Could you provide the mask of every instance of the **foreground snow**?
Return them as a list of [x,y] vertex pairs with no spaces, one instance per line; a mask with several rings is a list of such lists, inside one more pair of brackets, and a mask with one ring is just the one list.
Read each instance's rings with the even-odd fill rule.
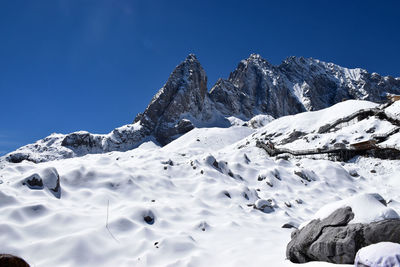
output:
[[359,250],[356,256],[355,265],[377,267],[400,267],[400,244],[388,242],[381,242],[381,243],[370,245]]
[[[259,129],[237,126],[225,129],[215,128],[195,129],[162,148],[150,142],[128,152],[114,152],[36,164],[24,161],[18,164],[6,164],[0,171],[0,252],[16,254],[24,258],[33,266],[279,266],[296,266],[285,259],[285,251],[292,229],[281,228],[283,224],[288,223],[297,226],[311,218],[324,205],[362,193],[378,193],[391,202],[387,206],[399,213],[400,201],[396,188],[400,185],[398,177],[400,162],[367,158],[357,158],[347,163],[307,159],[275,159],[268,156],[265,151],[252,145],[254,139],[270,126],[277,131],[285,132],[293,123],[309,131],[313,121],[307,115],[313,116],[317,113],[305,113],[285,125],[279,125],[274,121]],[[49,189],[33,190],[22,184],[24,179],[48,167],[55,168],[60,176],[61,194],[59,200]],[[369,102],[359,101],[356,107],[352,102],[335,109],[345,115],[358,109],[376,107]],[[252,208],[258,199],[269,201],[273,211],[265,212]],[[330,266],[331,264],[316,262],[304,266]],[[331,114],[328,119],[334,119],[334,115],[326,109],[326,114]],[[155,220],[146,222],[145,216]]]

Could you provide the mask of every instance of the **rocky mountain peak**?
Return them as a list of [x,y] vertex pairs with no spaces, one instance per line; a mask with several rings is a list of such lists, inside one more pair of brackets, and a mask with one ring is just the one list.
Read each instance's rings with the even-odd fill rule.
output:
[[238,69],[240,65],[243,64],[248,67],[272,67],[272,66],[268,61],[261,57],[261,56],[262,55],[253,53],[254,54],[250,54],[250,56],[246,59],[242,60],[239,64]]
[[185,61],[192,61],[190,62],[198,61],[198,60],[195,54],[191,53],[186,57]]
[[193,119],[203,120],[207,112],[203,112],[206,96],[207,98],[207,77],[205,72],[200,63],[194,54],[189,54],[185,60],[175,68],[168,79],[165,85],[159,90],[143,113],[138,115],[135,121],[138,121],[148,130],[149,134],[154,134],[156,138],[161,144],[165,144],[171,141],[172,136],[184,133],[190,130],[194,127]]
[[305,63],[315,60],[312,58],[307,58],[300,56],[301,57],[295,56],[290,56],[286,58],[282,63],[287,64],[295,64],[293,63],[300,64],[307,64]]
[[260,56],[262,55],[255,53],[253,53],[248,57],[247,61],[256,60],[265,60]]
[[305,111],[317,110],[328,107],[345,99],[363,99],[378,102],[384,100],[386,93],[400,94],[400,85],[397,79],[372,75],[365,70],[357,68],[353,69],[344,68],[332,63],[324,62],[316,59],[292,56],[287,58],[279,66],[273,66],[257,54],[251,54],[249,58],[241,61],[235,71],[231,73],[228,79],[224,81],[218,81],[211,91],[211,97],[224,114],[231,114],[240,115],[249,118],[261,113],[278,117]]

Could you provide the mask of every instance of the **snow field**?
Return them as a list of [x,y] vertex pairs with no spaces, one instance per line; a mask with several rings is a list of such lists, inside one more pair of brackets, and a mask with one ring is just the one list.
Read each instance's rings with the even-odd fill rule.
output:
[[[294,129],[315,129],[338,116],[344,116],[362,108],[375,107],[373,103],[362,101],[346,101],[324,111],[305,113],[273,121],[259,129],[237,126],[229,128],[202,128],[193,130],[162,148],[149,141],[130,151],[88,155],[81,157],[36,164],[24,161],[18,164],[6,164],[0,171],[0,247],[2,252],[21,256],[33,266],[257,266],[296,266],[285,259],[285,251],[292,229],[281,228],[286,222],[297,227],[304,222],[310,220],[319,209],[334,202],[353,197],[355,205],[371,204],[371,200],[358,197],[365,193],[379,193],[389,204],[385,210],[373,201],[375,214],[388,209],[398,212],[400,208],[400,199],[398,193],[400,166],[397,161],[383,160],[371,158],[358,158],[346,163],[307,159],[277,159],[269,157],[265,151],[254,146],[255,138],[265,131],[287,133]],[[33,189],[21,183],[37,172],[45,181],[50,174],[40,172],[54,168],[60,177],[61,197],[57,198],[46,187]],[[305,266],[331,266],[331,263],[306,263]]]

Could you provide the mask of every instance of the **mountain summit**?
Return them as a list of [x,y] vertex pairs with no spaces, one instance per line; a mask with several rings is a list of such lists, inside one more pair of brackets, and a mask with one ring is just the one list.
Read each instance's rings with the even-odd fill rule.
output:
[[359,99],[379,102],[385,99],[387,94],[400,94],[400,79],[389,76],[383,77],[376,73],[369,73],[361,68],[351,69],[310,58],[289,57],[276,67],[257,54],[253,54],[248,58],[241,61],[227,79],[219,79],[209,92],[207,88],[207,76],[196,56],[190,53],[187,58],[174,69],[164,86],[155,95],[143,113],[138,114],[133,123],[114,129],[110,134],[100,135],[81,131],[65,135],[61,134],[53,134],[33,144],[26,145],[7,155],[5,159],[12,162],[20,162],[24,160],[39,162],[72,157],[93,153],[102,153],[112,151],[124,151],[132,149],[149,140],[165,145],[196,127],[229,126],[228,117],[234,117],[247,121],[256,115],[265,114],[275,118],[307,111],[312,111],[329,107],[346,99]]
[[210,119],[212,115],[211,103],[210,103],[207,92],[207,77],[204,70],[194,54],[190,54],[185,60],[174,69],[165,85],[159,90],[143,113],[137,115],[134,122],[140,122],[140,125],[146,128],[149,134],[153,134],[159,142],[164,145],[172,141],[174,136],[185,133],[194,128],[198,121],[206,121]]
[[376,73],[371,74],[362,69],[350,69],[310,58],[296,57],[289,57],[278,66],[273,66],[259,55],[253,53],[249,58],[241,61],[236,69],[227,80],[219,79],[210,92],[211,98],[222,113],[227,115],[242,116],[250,118],[258,114],[268,114],[277,117],[294,114],[305,111],[310,111],[322,109],[347,99],[359,99],[379,102],[385,99],[387,93],[400,94],[400,78],[383,77]]

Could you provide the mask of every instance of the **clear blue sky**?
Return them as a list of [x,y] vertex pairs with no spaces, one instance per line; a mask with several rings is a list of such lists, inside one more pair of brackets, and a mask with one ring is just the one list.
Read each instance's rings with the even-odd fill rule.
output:
[[219,77],[227,77],[241,59],[248,57],[250,53],[259,53],[272,64],[278,64],[287,57],[292,55],[316,58],[349,67],[360,67],[385,75],[400,76],[400,1],[243,1],[193,1],[83,0],[13,0],[0,2],[0,155],[55,132],[67,133],[79,130],[86,130],[97,133],[106,133],[114,128],[131,122],[137,113],[143,111],[152,97],[165,82],[173,69],[190,53],[195,53],[208,74],[210,88]]

